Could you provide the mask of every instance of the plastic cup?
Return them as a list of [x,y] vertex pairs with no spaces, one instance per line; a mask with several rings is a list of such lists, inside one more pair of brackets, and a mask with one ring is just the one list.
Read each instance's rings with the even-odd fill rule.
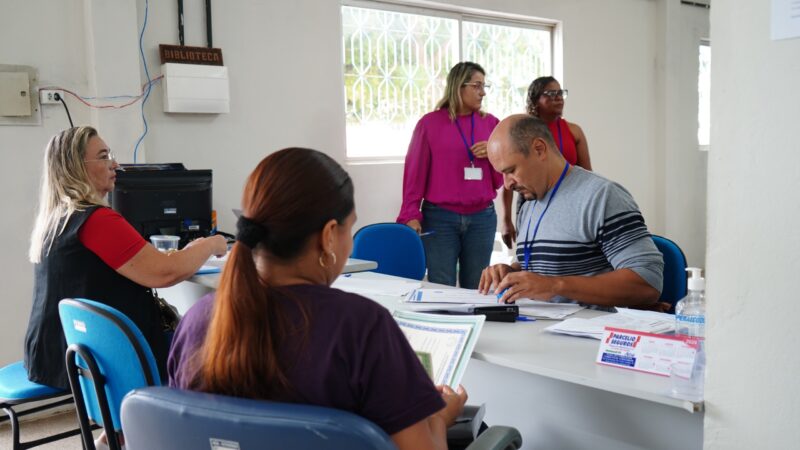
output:
[[156,249],[162,252],[166,252],[177,251],[178,249],[180,238],[179,236],[165,235],[153,235],[149,238]]

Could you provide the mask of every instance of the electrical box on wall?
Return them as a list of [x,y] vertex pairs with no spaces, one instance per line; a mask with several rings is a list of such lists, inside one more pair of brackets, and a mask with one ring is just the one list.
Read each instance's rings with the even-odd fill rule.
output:
[[29,77],[28,73],[23,71],[16,72],[0,72],[0,116],[30,116],[32,113],[30,97],[31,93]]
[[163,63],[162,67],[163,81],[162,79],[164,111],[171,113],[226,113],[230,112],[229,103],[229,83],[227,66],[168,63]]
[[32,66],[0,64],[0,126],[40,125],[42,118],[37,86],[39,82],[37,70]]

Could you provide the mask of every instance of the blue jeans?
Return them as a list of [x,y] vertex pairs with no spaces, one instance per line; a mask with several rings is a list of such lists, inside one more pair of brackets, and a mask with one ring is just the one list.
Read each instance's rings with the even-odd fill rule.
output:
[[459,287],[477,290],[482,270],[490,263],[497,223],[497,219],[493,203],[485,209],[473,214],[461,215],[439,207],[429,202],[424,202],[422,209],[423,219],[422,224],[423,232],[434,232],[422,237],[425,251],[429,282],[456,286],[457,263]]

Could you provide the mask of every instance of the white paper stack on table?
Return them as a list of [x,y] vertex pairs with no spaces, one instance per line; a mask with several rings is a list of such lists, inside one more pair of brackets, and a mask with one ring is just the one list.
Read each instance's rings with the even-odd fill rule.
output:
[[229,253],[227,253],[221,257],[217,257],[213,255],[209,257],[207,261],[197,270],[196,274],[198,275],[220,273],[225,264]]
[[350,274],[343,274],[338,277],[331,287],[344,291],[354,293],[368,297],[379,295],[402,297],[421,286],[421,282],[398,279],[367,279],[355,277],[351,277]]
[[[411,304],[410,310],[425,311],[444,310],[456,312],[471,312],[475,307],[491,305],[501,305],[496,294],[480,294],[477,290],[457,289],[442,289],[420,288],[413,291],[408,294],[405,301]],[[519,314],[531,317],[551,319],[561,319],[584,308],[577,304],[553,303],[543,301],[527,299],[520,299],[515,304],[519,306]]]
[[519,307],[519,314],[522,315],[539,319],[553,319],[560,320],[585,308],[586,307],[573,303],[556,303],[538,300],[524,299],[519,299],[516,303]]
[[571,318],[544,328],[548,332],[598,339],[602,339],[605,327],[610,327],[626,329],[658,334],[674,331],[674,315],[650,311],[635,310],[624,308],[617,308],[617,313],[598,316],[591,319]]

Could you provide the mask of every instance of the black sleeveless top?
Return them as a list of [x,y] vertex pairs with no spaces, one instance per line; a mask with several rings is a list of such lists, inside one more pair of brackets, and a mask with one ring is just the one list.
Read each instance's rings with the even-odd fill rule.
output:
[[69,386],[65,363],[66,343],[58,313],[58,302],[65,298],[83,298],[103,303],[119,310],[137,325],[148,342],[154,354],[160,374],[164,376],[168,344],[162,329],[159,310],[153,299],[151,290],[134,282],[119,274],[79,241],[78,232],[88,218],[100,206],[96,206],[72,214],[61,234],[55,238],[49,254],[43,254],[41,262],[35,265],[33,304],[25,341],[24,363],[31,381],[69,391]]

